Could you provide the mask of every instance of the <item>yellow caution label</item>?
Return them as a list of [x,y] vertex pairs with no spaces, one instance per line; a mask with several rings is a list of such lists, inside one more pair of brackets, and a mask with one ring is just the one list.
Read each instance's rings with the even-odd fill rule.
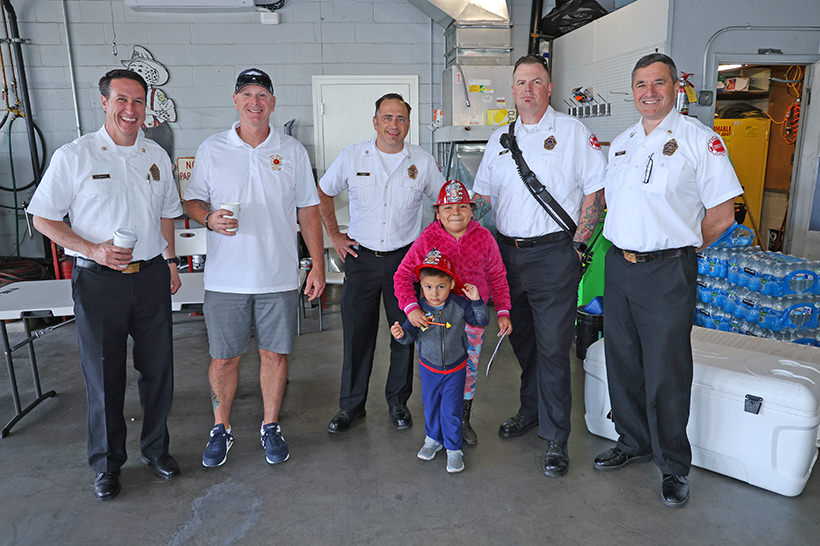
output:
[[516,119],[516,109],[492,109],[487,111],[486,116],[486,125],[491,126],[500,126],[507,125]]
[[687,98],[690,103],[696,103],[697,101],[697,97],[693,87],[689,86],[685,86],[685,90],[687,97]]

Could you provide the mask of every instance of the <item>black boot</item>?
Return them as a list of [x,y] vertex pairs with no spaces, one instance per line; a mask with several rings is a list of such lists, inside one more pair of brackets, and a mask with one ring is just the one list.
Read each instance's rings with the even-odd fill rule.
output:
[[478,442],[476,433],[470,424],[471,408],[473,400],[472,399],[466,400],[463,401],[463,443],[469,446],[475,446]]

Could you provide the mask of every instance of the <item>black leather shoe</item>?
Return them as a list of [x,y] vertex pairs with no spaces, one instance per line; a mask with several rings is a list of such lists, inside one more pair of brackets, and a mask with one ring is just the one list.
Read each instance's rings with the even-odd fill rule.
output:
[[408,408],[404,404],[396,406],[392,406],[390,409],[390,414],[394,427],[398,430],[404,430],[412,427],[412,417]]
[[663,479],[661,493],[661,500],[667,506],[675,508],[683,506],[687,501],[689,497],[689,493],[688,480],[687,476],[664,474]]
[[594,460],[594,469],[601,471],[615,471],[629,464],[647,462],[651,460],[651,454],[641,455],[632,455],[625,452],[616,446],[598,455]]
[[179,476],[181,472],[178,464],[174,458],[168,454],[155,457],[141,457],[141,462],[149,466],[154,475],[161,479],[170,480]]
[[120,474],[119,470],[111,472],[101,472],[96,474],[94,485],[94,493],[96,498],[101,501],[111,500],[117,496],[121,489],[120,483],[118,478]]
[[366,413],[364,409],[355,409],[353,410],[342,410],[338,411],[331,420],[328,426],[328,431],[331,433],[338,433],[349,429],[353,421],[365,417]]
[[559,477],[563,476],[567,473],[569,461],[567,450],[567,442],[561,442],[547,441],[547,448],[543,458],[542,471],[544,475],[551,477]]
[[520,436],[524,434],[529,430],[538,424],[538,420],[525,417],[520,414],[516,414],[516,415],[506,420],[500,425],[498,433],[501,438],[511,438]]

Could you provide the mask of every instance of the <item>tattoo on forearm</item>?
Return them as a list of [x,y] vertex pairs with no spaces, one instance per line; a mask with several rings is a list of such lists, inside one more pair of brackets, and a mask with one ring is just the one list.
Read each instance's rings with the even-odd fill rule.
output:
[[474,200],[475,205],[473,209],[473,219],[479,220],[490,210],[491,206],[482,196]]
[[211,388],[211,393],[212,407],[214,411],[216,410],[219,404],[219,401],[217,396],[215,392]]
[[210,212],[210,204],[202,200],[196,199],[186,200],[186,203],[197,207],[206,213]]
[[594,199],[586,208],[582,210],[574,240],[585,243],[589,241],[599,221],[604,208],[602,194],[601,192],[596,192]]

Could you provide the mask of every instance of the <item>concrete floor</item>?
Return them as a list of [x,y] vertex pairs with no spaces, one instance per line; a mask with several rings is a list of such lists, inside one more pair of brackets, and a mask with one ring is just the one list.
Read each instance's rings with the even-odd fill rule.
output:
[[[36,341],[43,387],[59,391],[15,426],[10,436],[0,441],[0,460],[6,470],[0,486],[0,545],[169,544],[174,545],[285,544],[407,544],[437,541],[452,544],[624,544],[761,544],[816,545],[820,534],[820,477],[816,471],[799,497],[787,498],[696,467],[690,477],[692,497],[680,511],[664,507],[658,499],[660,472],[650,463],[603,475],[592,468],[592,458],[612,443],[586,432],[583,419],[583,372],[577,361],[572,362],[574,401],[569,474],[560,480],[544,477],[538,469],[544,443],[532,431],[522,438],[504,441],[495,434],[499,423],[517,409],[518,367],[506,340],[488,378],[481,375],[473,422],[480,438],[477,448],[465,448],[465,472],[447,475],[442,454],[430,463],[415,458],[424,435],[418,379],[409,405],[416,423],[409,431],[395,431],[390,424],[383,395],[388,329],[381,329],[366,418],[342,435],[330,435],[325,429],[337,406],[341,353],[341,330],[339,313],[326,314],[325,332],[317,333],[315,320],[308,321],[291,358],[290,381],[280,422],[291,450],[291,460],[277,467],[266,464],[259,442],[261,403],[258,387],[258,357],[250,355],[243,364],[232,424],[235,442],[225,467],[204,470],[199,461],[212,421],[207,373],[208,359],[205,323],[176,314],[175,337],[176,372],[174,408],[170,419],[171,449],[184,474],[172,483],[157,479],[139,463],[138,440],[141,416],[134,378],[130,381],[126,404],[130,458],[122,470],[122,493],[113,501],[100,503],[92,496],[93,473],[85,462],[85,399],[73,324],[55,331]],[[5,424],[13,408],[4,367],[0,375],[0,418]],[[17,373],[24,394],[31,392],[25,354],[17,356]],[[495,325],[490,326],[487,340],[495,339]],[[11,333],[12,343],[22,335]]]

